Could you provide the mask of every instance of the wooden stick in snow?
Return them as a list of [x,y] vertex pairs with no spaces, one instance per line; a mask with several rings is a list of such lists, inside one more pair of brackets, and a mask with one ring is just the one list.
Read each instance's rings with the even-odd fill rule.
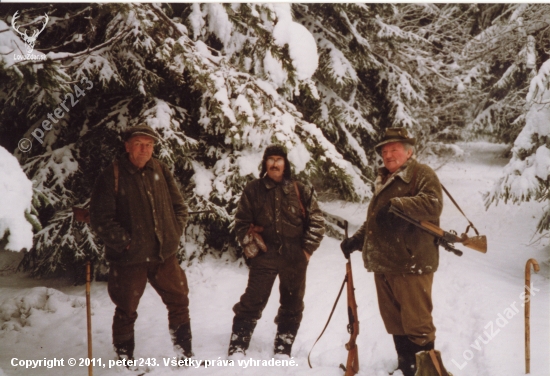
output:
[[534,259],[532,258],[527,261],[525,269],[525,329],[525,364],[526,374],[530,374],[530,299],[531,277],[531,264],[536,274],[540,270],[539,263]]

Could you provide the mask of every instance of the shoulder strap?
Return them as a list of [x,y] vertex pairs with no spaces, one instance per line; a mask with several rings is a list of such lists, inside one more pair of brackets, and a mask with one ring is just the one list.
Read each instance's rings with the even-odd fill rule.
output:
[[302,216],[302,218],[305,218],[306,216],[306,211],[302,202],[302,201],[298,186],[296,181],[293,182],[298,199]]
[[118,194],[119,180],[119,169],[118,160],[115,159],[113,162],[114,176],[114,185],[115,195]]
[[[443,190],[462,215],[463,215],[468,222],[469,224],[465,232],[467,234],[469,230],[470,226],[474,231],[479,237],[479,233],[478,231],[470,220],[467,218],[465,214],[443,184],[441,184],[441,186]],[[417,165],[414,170],[412,180],[411,178],[412,185],[410,193],[412,197],[413,196],[416,195],[416,179],[419,166]]]
[[445,187],[441,184],[442,188],[447,195],[463,216],[465,217],[469,224],[465,232],[467,234],[470,227],[475,231],[476,235],[480,236],[478,231],[473,224],[466,216],[457,203],[453,198]]

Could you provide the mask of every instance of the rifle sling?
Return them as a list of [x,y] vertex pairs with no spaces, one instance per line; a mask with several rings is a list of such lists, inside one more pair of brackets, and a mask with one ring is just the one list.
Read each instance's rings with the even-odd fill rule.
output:
[[304,220],[306,217],[306,211],[302,202],[302,201],[298,186],[296,181],[294,181],[293,184],[295,188],[296,193],[298,198],[299,203],[302,217]]
[[465,233],[467,234],[470,227],[475,231],[476,235],[480,236],[478,231],[471,221],[467,218],[465,214],[454,199],[446,188],[441,184],[443,190],[451,200],[460,212],[465,218],[468,221],[469,225],[466,229]]
[[[470,227],[475,231],[476,235],[480,236],[478,231],[472,222],[470,221],[454,199],[449,192],[442,183],[441,186],[443,190],[447,195],[459,211],[465,218],[467,220],[469,224],[465,232],[467,234],[469,230]],[[418,192],[415,192],[416,188],[416,179],[418,170],[418,166],[414,169],[413,174],[413,176],[411,180],[412,184],[411,191],[411,196],[415,196]]]
[[332,317],[336,307],[341,295],[346,282],[347,282],[347,273],[345,277],[337,297],[324,328],[312,347],[308,355],[308,364],[310,368],[313,368],[310,361],[310,356],[313,349],[316,344],[320,339],[324,333],[328,326]]

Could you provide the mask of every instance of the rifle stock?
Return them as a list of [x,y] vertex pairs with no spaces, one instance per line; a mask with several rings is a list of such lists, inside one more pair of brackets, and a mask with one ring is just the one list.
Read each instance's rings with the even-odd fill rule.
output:
[[[357,337],[359,333],[359,325],[356,300],[355,297],[354,286],[351,263],[351,258],[348,258],[346,265],[346,276],[345,281],[347,285],[347,305],[349,322],[347,326],[348,333],[350,333],[350,338],[344,347],[349,351],[345,368],[342,363],[340,366],[345,372],[345,376],[353,376],[359,372],[359,367],[358,348],[356,342]],[[343,221],[344,227],[345,237],[348,238],[348,224],[346,220]]]
[[353,280],[351,265],[351,259],[348,259],[346,266],[347,297],[349,323],[347,328],[350,335],[350,340],[345,346],[348,351],[348,355],[345,370],[345,376],[353,376],[359,372],[359,367],[358,348],[356,343],[356,339],[359,333],[359,325],[356,300],[354,290],[355,290]]
[[[445,231],[439,227],[427,221],[420,221],[408,216],[392,205],[390,208],[390,213],[392,213],[436,237],[440,239],[444,243],[460,243],[469,248],[482,253],[487,253],[487,239],[485,235],[468,237],[470,236],[463,233],[460,237],[450,232]],[[455,249],[450,244],[446,244],[452,249]],[[451,250],[449,248],[445,247],[447,250]]]

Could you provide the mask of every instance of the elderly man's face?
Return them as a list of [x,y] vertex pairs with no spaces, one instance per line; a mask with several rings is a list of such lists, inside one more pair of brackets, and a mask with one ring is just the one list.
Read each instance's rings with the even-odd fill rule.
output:
[[406,150],[404,146],[401,142],[394,142],[383,145],[381,149],[381,154],[385,167],[392,173],[398,170],[412,155],[412,150]]
[[146,136],[142,135],[136,135],[131,138],[125,142],[125,148],[129,155],[129,158],[132,163],[139,168],[143,168],[147,162],[151,159],[154,147],[155,140],[151,137]]
[[282,181],[285,167],[285,162],[284,158],[285,157],[274,155],[267,158],[266,164],[267,174],[273,181],[278,182]]

